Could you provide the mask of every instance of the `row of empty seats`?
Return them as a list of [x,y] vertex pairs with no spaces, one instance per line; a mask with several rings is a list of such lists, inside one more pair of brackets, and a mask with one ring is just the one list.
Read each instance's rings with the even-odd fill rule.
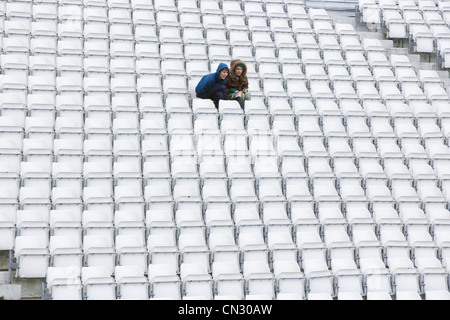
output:
[[[53,111],[39,110],[43,115],[23,116],[23,109],[4,109],[4,113],[22,113],[24,125],[20,124],[19,116],[1,116],[3,149],[2,162],[8,162],[4,170],[22,179],[26,179],[28,171],[39,171],[43,176],[56,175],[72,167],[75,172],[86,177],[95,165],[89,163],[101,161],[107,165],[102,170],[111,178],[127,170],[147,179],[151,163],[156,162],[163,166],[160,173],[175,177],[180,169],[187,170],[186,166],[176,170],[176,163],[181,160],[191,162],[191,173],[205,175],[208,163],[216,165],[215,171],[231,177],[233,173],[232,165],[236,162],[247,165],[238,170],[258,177],[264,173],[280,174],[285,177],[287,172],[307,173],[310,178],[317,172],[334,172],[338,176],[344,173],[358,173],[365,179],[368,172],[385,173],[387,178],[393,178],[388,163],[403,164],[405,177],[417,179],[427,170],[430,178],[445,178],[445,158],[448,154],[447,140],[449,131],[446,118],[439,118],[430,105],[421,105],[427,109],[416,118],[407,104],[394,104],[389,112],[382,103],[367,104],[366,112],[377,116],[368,121],[368,116],[360,104],[348,104],[359,108],[359,114],[342,117],[336,103],[316,104],[325,110],[324,114],[306,113],[308,107],[310,111],[315,111],[313,103],[301,104],[303,108],[296,116],[287,103],[282,108],[278,99],[272,115],[258,99],[248,103],[244,111],[233,101],[223,102],[219,111],[215,109],[211,101],[194,99],[194,111],[190,111],[187,100],[176,100],[167,120],[167,111],[156,108],[154,119],[140,118],[140,111],[136,108],[128,107],[117,112],[132,115],[111,119],[109,110],[92,111],[104,116],[80,117],[59,116],[53,121],[45,114],[52,115]],[[365,166],[367,155],[375,159],[380,167]],[[336,166],[340,162],[353,164],[353,168]],[[326,163],[326,168],[313,164]],[[129,166],[119,162],[130,162]],[[318,160],[318,155],[326,156]],[[142,180],[139,189],[143,190]],[[446,103],[439,106],[444,109]]]
[[372,272],[365,275],[354,273],[351,269],[344,270],[336,276],[321,274],[313,277],[305,277],[295,262],[281,261],[274,264],[273,274],[267,266],[258,262],[247,262],[242,273],[230,262],[214,262],[212,274],[203,269],[201,265],[193,263],[182,263],[179,275],[170,265],[164,264],[149,266],[152,270],[148,277],[142,273],[142,270],[133,266],[117,266],[114,278],[103,267],[83,267],[82,269],[58,267],[49,268],[49,273],[45,287],[45,294],[56,300],[62,299],[77,300],[102,300],[121,299],[146,300],[150,299],[179,300],[271,300],[275,298],[279,300],[291,299],[328,300],[335,298],[339,300],[392,300],[420,300],[423,294],[429,300],[440,300],[448,298],[448,274],[436,272],[429,272],[422,274],[407,270],[394,274],[387,272]]
[[380,221],[377,225],[369,217],[357,213],[364,210],[364,206],[355,206],[352,218],[347,212],[348,224],[336,207],[329,203],[322,203],[319,213],[324,220],[319,222],[304,204],[291,214],[292,223],[276,208],[267,208],[261,218],[258,213],[245,207],[235,210],[232,218],[227,215],[225,210],[207,209],[203,218],[193,210],[177,210],[176,217],[170,217],[169,211],[152,209],[148,212],[145,226],[138,217],[133,218],[133,211],[116,211],[113,225],[102,211],[84,211],[82,224],[73,217],[73,211],[56,210],[51,213],[52,221],[50,227],[38,218],[38,211],[18,211],[18,237],[5,225],[1,240],[7,240],[6,232],[10,233],[10,242],[14,241],[16,265],[19,277],[44,277],[51,267],[102,267],[113,277],[117,266],[136,266],[149,277],[153,277],[153,268],[161,264],[169,264],[179,273],[182,263],[194,263],[202,266],[197,267],[209,273],[217,261],[233,264],[236,270],[244,269],[247,262],[266,265],[268,271],[277,264],[295,264],[308,277],[314,278],[318,273],[330,278],[350,269],[360,277],[375,272],[396,274],[402,272],[427,274],[433,272],[448,276],[448,226],[448,219],[434,225],[432,238],[428,223],[421,221],[418,208],[406,205],[404,215],[410,215],[411,221],[407,226],[398,221],[395,210],[383,203],[374,210],[378,213]]

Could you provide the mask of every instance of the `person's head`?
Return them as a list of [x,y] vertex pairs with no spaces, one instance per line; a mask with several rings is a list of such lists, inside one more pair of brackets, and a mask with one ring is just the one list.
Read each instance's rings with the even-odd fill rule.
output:
[[242,75],[243,69],[243,65],[239,64],[240,65],[237,65],[234,72],[235,72],[235,76],[240,77]]
[[219,76],[221,80],[225,80],[228,75],[229,71],[228,68],[224,68],[219,71]]
[[247,68],[245,63],[241,60],[240,59],[236,59],[231,61],[231,65],[230,74],[232,77],[237,77],[239,78],[246,77],[247,72]]

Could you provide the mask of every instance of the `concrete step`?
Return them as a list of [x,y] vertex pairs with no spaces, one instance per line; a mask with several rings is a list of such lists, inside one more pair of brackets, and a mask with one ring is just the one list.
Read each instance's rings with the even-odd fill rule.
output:
[[42,297],[42,282],[45,280],[41,278],[17,278],[15,269],[11,270],[11,279],[8,271],[3,268],[0,268],[0,301],[3,296],[5,300],[8,296],[8,299],[17,299],[17,295],[19,296],[18,299],[36,299],[40,300]]
[[367,38],[380,40],[388,56],[392,54],[406,55],[416,70],[433,70],[437,71],[440,78],[443,83],[446,90],[450,94],[450,70],[443,69],[437,65],[436,57],[436,53],[426,54],[422,54],[411,51],[409,45],[409,39],[387,39],[383,33],[380,26],[376,26],[364,23],[357,17],[355,17],[355,12],[350,10],[345,12],[339,11],[332,11],[328,10],[335,23],[348,23],[352,25],[358,33],[361,39]]
[[10,279],[9,272],[6,270],[0,270],[0,285],[10,284]]
[[0,299],[7,300],[19,300],[22,298],[22,294],[21,285],[13,284],[3,284],[1,285],[0,286]]
[[42,282],[45,280],[41,278],[16,278],[15,275],[15,269],[13,272],[12,284],[15,285],[20,285],[21,287],[21,299],[41,299],[42,297]]

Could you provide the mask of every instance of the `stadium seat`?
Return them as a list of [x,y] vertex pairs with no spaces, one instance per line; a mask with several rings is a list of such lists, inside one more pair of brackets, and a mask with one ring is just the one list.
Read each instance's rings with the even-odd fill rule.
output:
[[181,300],[181,281],[179,276],[176,271],[174,266],[170,264],[150,264],[148,270],[148,277],[150,285],[150,298],[155,300],[159,299],[170,300]]
[[50,259],[49,249],[42,238],[37,236],[16,236],[14,246],[14,258],[17,264],[17,271],[16,276],[20,278],[42,278],[46,276],[49,265]]
[[46,289],[48,289],[48,294],[52,300],[82,300],[83,290],[81,279],[81,269],[72,267],[48,267],[48,273],[46,279]]
[[213,280],[211,276],[208,272],[206,267],[202,264],[198,263],[194,263],[182,262],[180,265],[180,278],[182,282],[182,291],[184,294],[182,300],[193,299],[212,300],[213,296]]
[[423,288],[425,296],[425,299],[430,300],[449,300],[449,294],[448,287],[446,283],[448,279],[448,275],[439,271],[439,270],[433,271],[435,270],[431,270],[422,274]]
[[72,267],[81,268],[82,266],[84,255],[81,247],[77,238],[70,236],[51,236],[49,242],[49,252],[51,256],[51,260],[50,264],[54,267]]
[[146,272],[148,265],[148,252],[142,240],[135,236],[129,235],[117,235],[115,238],[115,250],[117,254],[116,270],[118,266],[136,266],[141,268],[142,272]]
[[392,287],[392,274],[388,272],[373,272],[375,273],[370,272],[365,275],[366,280],[367,300],[392,300],[392,296],[393,292]]
[[129,265],[131,266],[116,266],[114,274],[115,274],[115,280],[117,284],[117,298],[121,300],[149,300],[149,285],[147,277],[144,276],[144,271],[138,267],[140,266]]
[[246,281],[246,295],[262,295],[266,296],[270,299],[273,299],[275,295],[274,288],[274,283],[275,279],[274,276],[270,270],[268,264],[263,262],[257,261],[246,261],[243,265],[243,275]]
[[398,272],[394,274],[395,290],[396,300],[420,300],[422,299],[420,295],[422,292],[420,285],[420,274],[414,272],[404,271],[403,270]]
[[81,268],[81,279],[83,287],[83,295],[85,300],[115,300],[117,296],[116,295],[116,283],[115,279],[111,275],[107,268],[102,266],[89,266]]
[[234,263],[225,261],[221,262],[215,260],[212,264],[212,276],[214,281],[215,295],[215,300],[218,297],[233,297],[237,300],[242,300],[244,297],[244,280],[243,276],[240,271],[239,265]]

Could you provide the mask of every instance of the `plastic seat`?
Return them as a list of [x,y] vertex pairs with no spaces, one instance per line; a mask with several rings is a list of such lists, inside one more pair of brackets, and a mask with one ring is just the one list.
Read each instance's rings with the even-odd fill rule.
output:
[[58,13],[57,12],[57,8],[55,5],[44,3],[40,3],[35,5],[32,7],[32,15],[34,19],[38,20],[42,19],[43,20],[57,20]]
[[414,49],[416,52],[427,53],[433,52],[433,36],[431,32],[429,27],[425,24],[410,24],[409,31],[410,36],[414,42]]
[[215,283],[214,286],[217,291],[215,298],[219,296],[232,296],[236,298],[234,299],[241,300],[244,298],[244,279],[241,273],[238,265],[231,262],[224,261],[222,262],[216,261],[212,263],[212,276]]
[[176,241],[174,232],[176,231],[176,227],[172,219],[168,220],[164,220],[160,218],[155,217],[153,221],[148,218],[147,227],[151,233],[148,235],[147,244],[147,249],[149,253],[149,258],[150,264],[155,263],[170,263],[176,265],[179,257],[179,251],[175,241]]
[[[82,163],[84,159],[82,147],[82,143],[80,141],[69,139],[55,139],[53,142],[53,146],[54,160],[52,164],[52,174],[54,174],[53,178],[54,182],[60,182],[59,186],[71,186],[75,187],[78,183],[78,173],[82,173]],[[67,176],[72,174],[72,179],[76,180],[71,183],[67,180]]]
[[93,211],[97,210],[98,211],[103,211],[108,218],[109,221],[112,221],[113,210],[114,206],[113,200],[111,194],[112,190],[101,186],[97,187],[91,186],[83,188],[83,199],[86,210]]
[[438,271],[433,271],[427,272],[422,274],[423,290],[425,296],[425,300],[448,300],[450,297],[448,287],[448,274],[442,272]]
[[138,237],[131,235],[116,235],[115,240],[115,250],[117,254],[117,266],[136,266],[140,268],[142,272],[146,272],[148,267],[148,252],[144,242]]
[[211,276],[204,265],[199,263],[190,263],[182,262],[180,265],[180,278],[182,282],[182,286],[184,294],[182,299],[200,299],[211,300],[213,297],[213,280]]
[[144,276],[144,271],[137,266],[132,265],[130,266],[116,266],[114,274],[115,274],[115,280],[117,284],[117,298],[121,300],[149,300],[149,283],[147,277]]
[[366,198],[364,190],[362,185],[362,181],[363,180],[358,177],[353,178],[349,177],[347,178],[342,176],[339,182],[339,191],[340,195],[344,202],[347,201],[358,200],[356,199],[362,200],[366,200]]
[[275,261],[298,261],[298,250],[291,236],[291,235],[285,233],[277,230],[278,231],[269,231],[267,235],[268,246],[271,251],[271,259]]
[[115,300],[117,296],[116,295],[116,283],[115,279],[111,275],[107,268],[102,266],[91,266],[87,267],[83,267],[81,270],[81,277],[83,288],[83,300]]
[[116,235],[131,235],[135,236],[139,239],[141,239],[142,243],[145,243],[145,223],[144,218],[140,217],[138,213],[130,210],[116,210],[114,217],[114,224],[116,228]]
[[81,268],[67,267],[49,267],[45,281],[46,289],[48,289],[48,294],[51,300],[82,300],[83,296],[82,297],[83,290],[81,282]]
[[277,300],[303,300],[306,298],[305,291],[305,286],[306,280],[297,263],[293,261],[274,261],[273,267],[275,277],[277,282],[277,294],[276,296]]
[[359,267],[362,273],[366,274],[369,272],[383,272],[387,271],[387,270],[382,254],[382,250],[383,246],[379,245],[379,246],[374,245],[372,246],[360,246],[357,250],[359,257]]
[[49,216],[49,223],[50,231],[52,236],[69,236],[75,238],[80,245],[83,238],[82,237],[81,214],[77,212],[69,210],[51,210]]
[[178,238],[178,246],[180,253],[180,258],[181,262],[186,263],[193,263],[202,264],[208,271],[210,267],[209,263],[210,255],[210,251],[206,243],[205,237],[203,235],[192,233],[181,233]]
[[230,183],[229,195],[232,201],[245,200],[256,200],[257,196],[255,186],[255,179],[251,177],[237,177],[231,179],[229,183]]
[[247,295],[264,295],[270,298],[268,299],[273,299],[275,295],[274,288],[274,283],[275,279],[274,276],[270,270],[268,264],[260,261],[246,261],[243,265],[243,275],[245,279],[246,283],[246,288]]
[[20,165],[22,160],[19,156],[21,153],[22,146],[21,146],[13,140],[11,139],[2,139],[2,147],[0,148],[1,152],[0,158],[3,164],[4,163],[8,163],[12,166],[13,170],[17,171],[18,174],[20,167]]
[[384,272],[382,273],[368,273],[365,275],[366,279],[366,294],[368,300],[392,300],[392,296],[393,292],[392,287],[392,274]]
[[418,245],[413,248],[414,260],[414,264],[420,272],[427,272],[430,270],[434,271],[435,270],[444,270],[444,269],[440,260],[438,257],[438,249],[430,245],[433,245],[430,243],[429,246],[424,246],[422,247]]
[[16,234],[16,230],[15,217],[11,215],[7,212],[1,212],[0,215],[0,237],[2,240],[1,250],[13,250],[15,241]]
[[267,245],[264,241],[262,230],[263,222],[255,215],[253,210],[237,209],[234,214],[235,223],[237,227],[239,234],[236,239],[236,243],[241,251],[241,263],[247,261],[268,261],[269,257],[269,251]]
[[[16,170],[14,163],[10,163],[2,162],[2,170],[1,168],[2,175],[2,179],[0,180],[0,184],[2,188],[9,188],[13,194],[17,195],[19,194],[20,182],[20,172],[17,168]],[[21,162],[17,162],[18,166],[21,167]],[[7,140],[3,140],[7,145]]]
[[181,281],[179,276],[176,271],[176,269],[173,265],[169,264],[150,264],[148,268],[148,277],[150,285],[150,299],[160,299],[181,300]]
[[143,219],[145,210],[145,204],[144,199],[142,193],[142,187],[138,186],[139,187],[131,186],[116,186],[114,189],[114,201],[115,207],[119,210],[130,210],[136,212],[141,219]]
[[[2,61],[1,62],[1,66],[5,73],[3,78],[7,79],[6,75],[13,76],[8,79],[15,81],[14,76],[19,76],[24,75],[23,71],[28,69],[29,65],[29,60],[27,55],[22,53],[12,53],[8,54],[1,54]],[[20,87],[15,88],[20,90]],[[9,87],[12,89],[15,87]],[[2,89],[5,90],[5,88]]]
[[336,282],[338,286],[336,295],[338,300],[363,300],[363,296],[365,295],[364,288],[364,275],[358,272],[354,272],[353,270],[343,270],[336,275]]
[[307,277],[307,284],[308,288],[307,291],[307,300],[332,300],[335,295],[333,286],[334,280],[334,276],[327,270],[318,270],[310,273]]
[[51,257],[51,265],[55,267],[65,267],[76,266],[80,268],[82,267],[82,260],[84,255],[82,252],[80,243],[79,238],[72,236],[59,236],[51,235],[49,242],[49,250]]
[[[329,199],[338,199],[339,196],[336,187],[336,182],[333,176],[325,176],[323,177],[317,176],[311,180],[312,184],[312,194],[315,200],[318,201]],[[321,162],[317,162],[318,165]],[[322,163],[326,163],[325,161]]]
[[41,212],[46,222],[47,220],[48,214],[51,209],[51,202],[50,195],[43,190],[38,187],[21,187],[19,193],[19,202],[21,210],[33,210]]
[[162,1],[156,1],[154,5],[154,7],[155,9],[163,11],[163,12],[169,10],[176,10],[176,5],[174,1],[168,1],[166,2]]
[[81,192],[79,186],[73,187],[53,187],[51,195],[52,209],[58,210],[72,210],[81,213],[83,209],[83,203],[81,199]]
[[109,276],[113,274],[116,263],[116,253],[114,247],[108,243],[108,239],[106,237],[99,235],[86,235],[83,237],[83,241],[84,263],[85,267],[100,267],[105,269]]
[[[227,163],[227,169],[229,169],[228,174],[231,178],[231,174],[234,170],[231,170],[233,166],[233,161],[241,161],[241,165],[244,166],[244,163],[251,163],[249,157],[248,136],[245,134],[226,134],[225,132],[223,142],[223,150],[227,158],[226,165]],[[235,170],[244,172],[246,168],[239,170]]]
[[395,292],[396,300],[422,300],[421,293],[422,295],[422,290],[420,284],[420,274],[414,272],[406,271],[399,271],[394,274],[395,288]]
[[34,236],[16,236],[14,247],[14,258],[17,264],[16,271],[16,277],[21,278],[43,278],[46,276],[49,265],[49,252],[47,246],[42,238]]
[[[84,194],[88,195],[91,193],[95,194],[96,190],[97,190],[99,194],[103,193],[105,195],[109,197],[112,195],[113,189],[113,183],[112,166],[109,161],[105,163],[101,161],[87,161],[83,163],[84,188],[83,189]],[[95,189],[90,189],[92,188],[97,188]]]

